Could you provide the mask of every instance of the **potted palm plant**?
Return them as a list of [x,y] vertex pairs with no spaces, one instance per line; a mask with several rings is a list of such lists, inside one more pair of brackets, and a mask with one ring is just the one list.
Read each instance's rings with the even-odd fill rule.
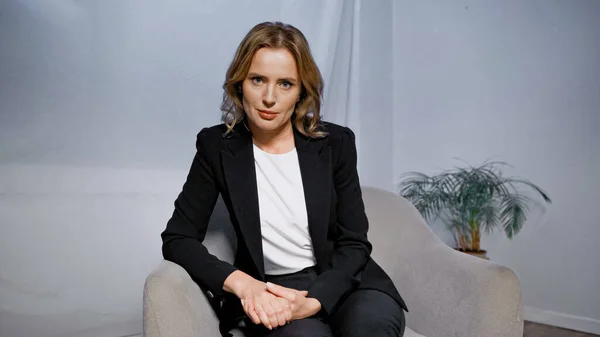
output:
[[501,162],[486,162],[479,166],[456,167],[431,176],[417,172],[408,172],[398,186],[400,195],[411,201],[427,221],[439,219],[447,226],[453,235],[455,242],[455,249],[487,259],[486,251],[481,249],[480,240],[482,232],[489,233],[497,229],[503,230],[506,236],[510,239],[520,231],[526,219],[529,208],[534,201],[532,197],[524,194],[517,187],[525,187],[532,190],[546,203],[551,203],[549,196],[537,186],[525,179],[503,176],[500,167],[507,164]]

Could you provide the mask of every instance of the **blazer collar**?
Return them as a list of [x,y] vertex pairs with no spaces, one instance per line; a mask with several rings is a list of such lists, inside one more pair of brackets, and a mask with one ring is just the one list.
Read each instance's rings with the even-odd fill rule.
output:
[[[245,150],[247,150],[247,146],[252,145],[252,134],[243,121],[235,125],[232,132],[231,132],[222,136],[228,140],[226,142],[231,154],[236,155]],[[299,151],[303,151],[311,153],[318,153],[321,151],[323,143],[321,139],[313,139],[304,135],[293,126],[294,139],[296,148]]]

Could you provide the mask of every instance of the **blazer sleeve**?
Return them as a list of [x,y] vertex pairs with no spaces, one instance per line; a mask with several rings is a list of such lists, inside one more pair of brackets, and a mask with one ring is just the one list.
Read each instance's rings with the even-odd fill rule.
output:
[[344,132],[340,146],[340,152],[333,173],[333,180],[337,197],[336,211],[337,215],[337,227],[334,248],[329,268],[318,276],[308,289],[308,297],[316,298],[321,303],[322,309],[327,314],[333,313],[341,300],[359,285],[360,281],[356,276],[368,261],[373,247],[367,238],[368,226],[357,169],[357,154],[354,133],[348,128],[344,128]]
[[209,253],[207,249],[203,244],[209,221],[219,195],[219,191],[214,176],[206,159],[207,139],[208,135],[205,129],[198,133],[196,143],[196,152],[185,182],[180,193],[174,203],[174,211],[161,235],[162,239],[162,253],[164,258],[183,267],[197,284],[217,296],[223,295],[223,285],[225,280],[236,268],[229,263],[221,260]]

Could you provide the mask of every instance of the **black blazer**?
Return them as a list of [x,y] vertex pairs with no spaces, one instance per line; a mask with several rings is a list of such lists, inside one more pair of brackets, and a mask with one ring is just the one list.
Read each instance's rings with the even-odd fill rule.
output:
[[[259,280],[265,280],[257,188],[251,134],[243,124],[236,124],[234,132],[225,135],[226,127],[221,124],[200,130],[197,136],[195,156],[185,183],[175,202],[175,209],[162,235],[163,243],[162,251],[165,259],[181,265],[214,302],[223,304],[231,294],[223,292],[223,284],[228,275],[238,268]],[[357,169],[357,157],[354,134],[349,128],[329,123],[323,123],[323,130],[329,133],[322,139],[311,139],[294,130],[296,148],[298,155],[306,202],[310,234],[317,263],[317,278],[308,290],[308,296],[319,300],[325,314],[331,314],[349,293],[357,289],[376,289],[389,294],[406,310],[406,305],[389,277],[370,256],[372,247],[367,237],[368,223],[364,208]],[[202,243],[206,233],[208,223],[220,193],[227,208],[237,236],[237,249],[233,266],[210,254]],[[234,305],[239,305],[240,300],[233,300]]]

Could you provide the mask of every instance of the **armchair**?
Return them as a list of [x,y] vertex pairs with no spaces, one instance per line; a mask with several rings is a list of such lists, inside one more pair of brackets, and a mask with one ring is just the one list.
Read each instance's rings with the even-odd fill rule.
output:
[[[408,306],[406,337],[426,336],[431,337],[523,337],[522,299],[519,280],[513,271],[501,265],[456,251],[444,243],[434,234],[413,205],[405,199],[390,192],[370,187],[363,187],[363,198],[370,223],[369,238],[373,245],[373,257],[392,278]],[[163,337],[220,336],[216,315],[208,301],[211,294],[203,292],[192,280],[183,268],[169,261],[163,261],[147,277],[144,289],[144,337]],[[225,206],[220,202],[213,213],[206,242],[209,251],[225,260],[232,261],[235,249],[235,237]],[[244,336],[243,330],[238,330],[233,336]]]

